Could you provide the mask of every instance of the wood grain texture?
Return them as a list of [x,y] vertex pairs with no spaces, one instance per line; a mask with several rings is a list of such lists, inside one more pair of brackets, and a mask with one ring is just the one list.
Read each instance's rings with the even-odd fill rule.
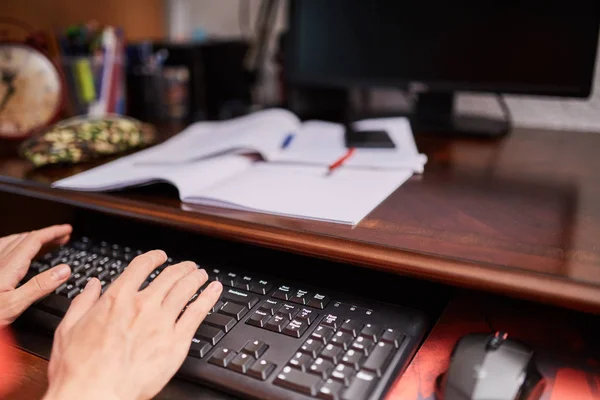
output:
[[12,390],[4,398],[7,400],[41,399],[45,393],[48,387],[47,372],[47,368],[48,362],[41,358],[20,349],[15,348],[21,367],[15,375],[9,379],[16,383]]
[[[92,165],[34,170],[24,161],[8,154],[0,158],[0,190],[172,226],[228,239],[237,240],[334,260],[339,260],[465,287],[480,289],[600,313],[600,248],[596,244],[600,231],[600,160],[596,154],[600,141],[599,134],[519,129],[499,142],[444,138],[417,134],[418,147],[430,157],[424,174],[414,176],[387,199],[355,228],[238,211],[229,211],[206,207],[184,210],[175,191],[163,187],[129,190],[110,194],[74,192],[51,189],[48,184],[57,179],[84,170]],[[176,130],[163,129],[164,138]]]

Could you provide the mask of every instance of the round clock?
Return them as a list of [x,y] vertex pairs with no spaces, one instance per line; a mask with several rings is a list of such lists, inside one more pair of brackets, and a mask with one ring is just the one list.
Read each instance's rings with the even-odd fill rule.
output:
[[25,138],[35,131],[53,123],[61,109],[64,95],[64,87],[60,73],[52,61],[41,51],[24,43],[12,42],[0,43],[0,138],[19,139]]

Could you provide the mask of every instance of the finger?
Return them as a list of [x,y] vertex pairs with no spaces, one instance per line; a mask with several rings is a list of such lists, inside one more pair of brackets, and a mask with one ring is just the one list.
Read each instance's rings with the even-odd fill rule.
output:
[[187,341],[191,341],[194,334],[208,313],[220,297],[223,288],[221,283],[217,281],[213,281],[198,297],[195,301],[190,304],[178,321],[176,327],[177,333],[182,336]]
[[63,332],[68,332],[92,307],[99,299],[101,292],[101,286],[100,281],[96,278],[92,278],[86,285],[81,293],[75,297],[68,309],[61,323]]
[[64,263],[50,269],[35,276],[14,291],[16,296],[17,296],[18,302],[24,310],[32,304],[32,303],[54,291],[58,286],[67,281],[71,273],[70,267]]
[[58,247],[62,246],[69,242],[71,238],[71,234],[69,234],[59,238],[48,243],[43,245],[36,255],[35,257],[38,257],[43,255],[54,250]]
[[134,258],[129,265],[117,280],[111,285],[107,291],[113,291],[122,292],[133,291],[137,292],[143,283],[154,269],[165,263],[167,259],[167,256],[165,252],[161,250],[153,250],[142,254]]
[[72,228],[69,224],[57,225],[30,232],[19,244],[19,246],[13,249],[11,255],[16,257],[20,260],[30,260],[34,258],[40,250],[43,245],[47,244],[71,234]]
[[197,269],[197,265],[192,262],[188,261],[169,266],[163,270],[145,290],[147,296],[153,299],[157,299],[159,303],[162,303],[163,299],[175,284],[183,277]]
[[208,279],[208,276],[205,270],[201,269],[202,270],[195,269],[182,278],[178,280],[166,296],[162,304],[165,309],[175,317],[178,316],[194,294],[205,284]]

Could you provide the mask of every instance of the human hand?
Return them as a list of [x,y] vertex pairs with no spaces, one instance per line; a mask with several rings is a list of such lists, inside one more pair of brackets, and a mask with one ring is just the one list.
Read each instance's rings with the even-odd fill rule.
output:
[[69,239],[73,228],[69,225],[56,225],[38,230],[16,234],[0,238],[0,328],[10,324],[34,302],[52,292],[69,278],[71,272],[69,265],[61,264],[49,269],[35,276],[18,288],[16,287],[26,274],[33,259],[46,247],[64,245]]
[[204,270],[199,270],[194,262],[184,262],[167,267],[149,286],[139,292],[140,287],[149,274],[167,260],[166,254],[159,250],[153,250],[136,257],[117,280],[113,282],[100,298],[101,284],[96,278],[90,280],[82,292],[75,298],[55,333],[48,374],[50,386],[44,400],[97,399],[107,399],[135,400],[152,398],[163,388],[177,371],[187,355],[195,332],[222,292],[222,285],[218,282],[213,282],[181,313],[192,296],[206,283],[208,276]]

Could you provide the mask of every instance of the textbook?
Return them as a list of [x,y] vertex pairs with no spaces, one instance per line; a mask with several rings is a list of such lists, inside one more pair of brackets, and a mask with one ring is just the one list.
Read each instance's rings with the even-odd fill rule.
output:
[[357,149],[333,172],[329,167],[348,152],[344,142],[344,128],[338,124],[322,121],[301,121],[290,111],[279,109],[270,109],[225,121],[208,121],[196,122],[165,142],[53,183],[56,188],[84,191],[111,191],[160,182],[170,183],[177,188],[182,202],[193,205],[203,205],[353,225],[359,222],[415,173],[421,173],[427,160],[425,156],[418,153],[408,121],[404,118],[391,118],[358,121],[355,126],[361,129],[385,129],[396,146],[390,149]]

